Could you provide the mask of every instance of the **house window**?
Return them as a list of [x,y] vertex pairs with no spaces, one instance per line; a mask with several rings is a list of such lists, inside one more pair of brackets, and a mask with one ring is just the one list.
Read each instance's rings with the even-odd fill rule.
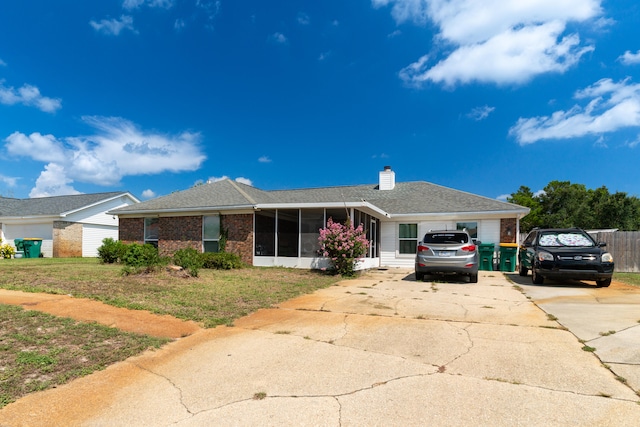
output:
[[156,218],[145,218],[144,223],[144,244],[148,243],[158,248],[159,224],[159,218],[155,217]]
[[477,239],[478,231],[478,227],[477,222],[459,222],[455,225],[457,230],[462,230],[466,228],[468,232],[473,239]]
[[399,224],[399,254],[415,254],[418,240],[417,239],[417,224]]
[[213,216],[203,216],[203,252],[220,252],[220,215],[215,215]]

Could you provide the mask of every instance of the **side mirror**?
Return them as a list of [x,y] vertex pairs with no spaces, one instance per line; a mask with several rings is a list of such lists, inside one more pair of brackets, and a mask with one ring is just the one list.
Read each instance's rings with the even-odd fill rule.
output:
[[472,239],[472,242],[476,245],[480,245],[482,242],[476,239]]
[[599,247],[603,248],[607,246],[607,243],[605,242],[598,242],[598,247]]

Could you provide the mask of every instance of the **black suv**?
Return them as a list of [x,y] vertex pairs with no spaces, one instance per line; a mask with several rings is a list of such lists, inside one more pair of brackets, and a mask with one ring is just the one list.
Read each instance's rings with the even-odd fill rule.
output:
[[530,232],[520,247],[519,256],[519,276],[527,276],[528,269],[532,271],[532,280],[534,284],[542,284],[545,278],[558,279],[595,280],[598,287],[606,287],[610,285],[614,269],[613,257],[603,249],[607,245],[603,243],[598,243],[584,230],[576,228],[568,229],[535,229]]

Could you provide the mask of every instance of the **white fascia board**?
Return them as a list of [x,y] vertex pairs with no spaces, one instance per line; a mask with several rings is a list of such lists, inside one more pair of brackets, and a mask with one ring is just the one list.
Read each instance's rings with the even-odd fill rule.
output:
[[[83,210],[91,208],[122,197],[125,196],[131,199],[135,203],[141,202],[131,194],[127,192],[125,192],[112,197],[106,198],[94,203],[86,205],[74,210],[63,212],[59,216],[64,217],[79,212]],[[109,215],[109,212],[105,213]]]
[[44,216],[24,216],[20,217],[16,216],[10,217],[0,217],[0,222],[3,224],[24,224],[45,223],[52,222],[58,220],[62,217],[60,216],[42,215]]
[[116,212],[112,211],[106,213],[110,215],[116,215],[124,217],[140,217],[167,216],[171,215],[184,216],[204,214],[210,214],[233,211],[245,213],[250,213],[257,209],[254,205],[241,205],[239,206],[209,207],[189,208],[164,209],[152,210],[135,210],[135,209]]
[[435,213],[423,213],[401,214],[394,214],[390,215],[390,219],[400,219],[404,220],[411,219],[420,220],[439,219],[443,218],[454,219],[481,219],[504,218],[515,218],[519,219],[525,216],[529,213],[529,209],[523,210],[488,211],[468,212],[457,212]]
[[382,217],[389,217],[389,214],[371,203],[364,201],[358,202],[325,202],[303,203],[280,203],[260,204],[256,205],[256,210],[265,209],[303,209],[338,208],[367,208]]

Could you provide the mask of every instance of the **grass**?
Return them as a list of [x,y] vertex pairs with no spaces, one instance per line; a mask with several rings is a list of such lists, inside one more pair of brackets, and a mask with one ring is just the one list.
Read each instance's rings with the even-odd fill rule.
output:
[[615,272],[614,275],[613,279],[627,284],[629,285],[636,286],[640,287],[640,273],[621,273]]
[[152,274],[121,276],[121,265],[101,265],[94,259],[48,259],[35,259],[3,260],[0,264],[0,287],[15,290],[69,295],[93,299],[118,307],[150,311],[157,314],[166,314],[185,320],[193,320],[208,328],[220,325],[232,325],[234,320],[262,308],[269,307],[286,300],[336,283],[340,278],[316,271],[278,268],[246,268],[238,270],[201,270],[197,277],[179,277],[166,271]]
[[[96,259],[41,259],[1,260],[0,265],[0,288],[15,290],[69,295],[93,299],[116,306],[132,309],[142,309],[200,323],[204,327],[214,327],[221,324],[232,325],[234,320],[261,308],[269,307],[283,301],[336,283],[341,278],[314,271],[278,268],[250,268],[226,271],[201,269],[197,278],[178,277],[164,270],[153,274],[121,276],[121,265],[100,265]],[[26,394],[60,385],[152,348],[157,348],[170,340],[124,332],[94,323],[85,323],[11,306],[0,304],[0,408]]]
[[101,369],[151,348],[157,348],[170,340],[129,333],[94,323],[86,323],[7,305],[0,305],[1,332],[0,348],[0,408],[13,401],[29,393],[53,387]]

